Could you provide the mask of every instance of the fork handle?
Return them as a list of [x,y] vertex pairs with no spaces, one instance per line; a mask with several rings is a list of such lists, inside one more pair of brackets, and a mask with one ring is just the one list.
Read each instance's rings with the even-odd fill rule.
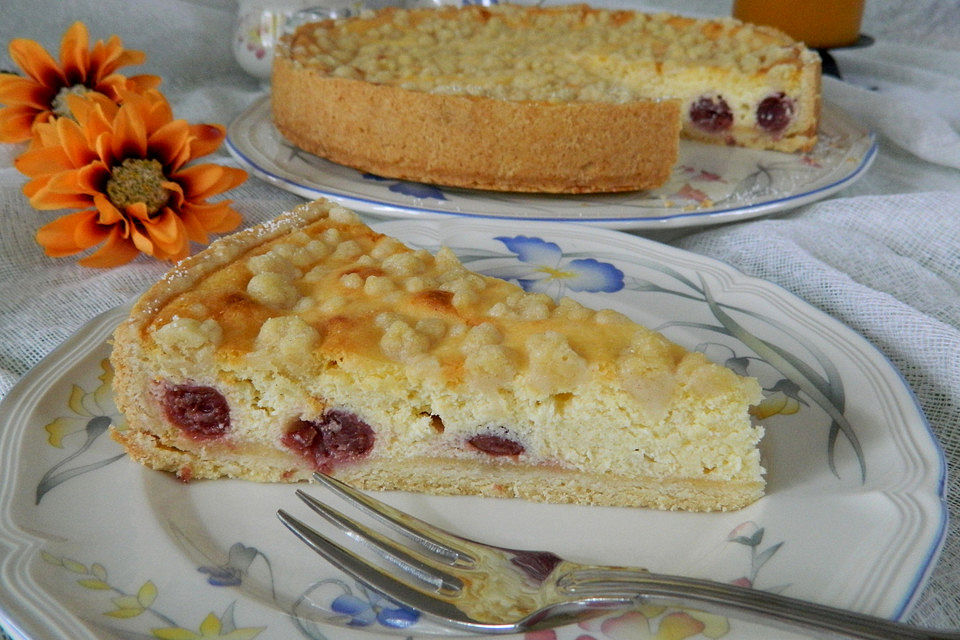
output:
[[844,637],[865,640],[960,640],[960,633],[914,627],[881,618],[812,603],[768,592],[713,581],[651,573],[644,570],[607,567],[576,569],[558,579],[557,588],[566,595],[600,605],[630,602],[695,606],[734,617],[749,618],[757,622],[814,633],[824,638]]

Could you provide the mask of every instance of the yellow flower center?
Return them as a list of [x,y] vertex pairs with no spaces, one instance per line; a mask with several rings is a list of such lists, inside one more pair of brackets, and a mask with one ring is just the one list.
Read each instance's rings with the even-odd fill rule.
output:
[[77,84],[67,87],[62,87],[58,92],[51,102],[52,112],[60,117],[66,117],[73,118],[73,115],[69,108],[67,101],[67,96],[72,95],[77,95],[82,96],[90,91],[84,84]]
[[575,277],[577,274],[571,271],[566,271],[540,265],[536,270],[545,273],[549,275],[550,279],[569,279]]
[[159,160],[127,158],[118,166],[113,167],[110,178],[106,185],[106,193],[113,204],[122,211],[129,205],[143,202],[146,206],[148,215],[152,215],[161,209],[169,199],[171,192],[162,185],[166,180]]

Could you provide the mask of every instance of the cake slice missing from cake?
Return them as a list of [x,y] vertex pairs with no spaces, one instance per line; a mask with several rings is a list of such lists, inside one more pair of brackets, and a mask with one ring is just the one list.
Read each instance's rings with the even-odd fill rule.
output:
[[609,310],[593,311],[571,300],[527,293],[514,284],[468,271],[448,249],[434,256],[371,230],[344,208],[320,201],[301,206],[269,223],[223,239],[179,265],[143,296],[114,335],[115,398],[129,425],[113,433],[135,460],[186,479],[233,477],[259,481],[299,481],[321,469],[362,488],[526,498],[541,501],[723,511],[741,507],[762,496],[764,485],[758,447],[763,428],[751,424],[747,407],[761,398],[759,385]]

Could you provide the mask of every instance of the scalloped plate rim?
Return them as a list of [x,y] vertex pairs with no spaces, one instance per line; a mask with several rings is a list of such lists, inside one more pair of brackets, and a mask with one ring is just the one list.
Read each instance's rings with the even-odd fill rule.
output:
[[[245,168],[259,178],[282,189],[309,199],[324,197],[380,218],[448,219],[452,218],[558,222],[570,222],[613,229],[640,229],[659,230],[718,224],[766,216],[820,200],[850,185],[863,176],[872,164],[878,152],[877,135],[873,132],[861,128],[858,133],[868,141],[866,148],[853,167],[831,181],[806,190],[790,191],[745,205],[722,208],[671,212],[660,215],[638,216],[612,215],[584,218],[571,214],[544,215],[525,207],[525,198],[564,198],[547,194],[516,194],[441,187],[453,194],[461,193],[480,198],[487,196],[507,201],[511,208],[527,212],[523,216],[496,215],[478,209],[471,211],[433,208],[422,204],[422,198],[405,205],[397,199],[391,200],[349,192],[325,182],[323,178],[311,179],[299,178],[285,171],[284,167],[271,160],[259,161],[251,156],[252,148],[241,140],[241,134],[268,117],[269,95],[256,100],[230,123],[225,141],[229,153]],[[848,115],[828,101],[823,100],[823,117],[851,129],[858,127]],[[350,182],[362,190],[369,188],[358,170],[349,170],[358,173]],[[598,208],[612,212],[620,206],[615,202]],[[788,155],[775,152],[765,152],[774,157]],[[589,198],[591,194],[570,196],[574,198]],[[599,197],[625,194],[593,194]],[[680,144],[702,144],[682,140]],[[339,169],[350,169],[332,163]],[[279,133],[274,130],[274,135],[280,140]]]

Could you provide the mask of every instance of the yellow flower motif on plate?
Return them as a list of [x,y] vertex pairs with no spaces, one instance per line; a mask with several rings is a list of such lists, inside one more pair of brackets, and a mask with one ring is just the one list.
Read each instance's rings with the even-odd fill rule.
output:
[[800,408],[800,403],[798,399],[790,397],[780,391],[767,397],[761,402],[753,407],[751,407],[750,414],[759,420],[763,420],[777,414],[790,415],[797,413]]
[[113,371],[108,360],[103,358],[100,363],[101,368],[100,383],[93,391],[87,392],[79,384],[74,384],[67,399],[67,405],[73,415],[58,417],[45,426],[48,444],[59,449],[65,449],[65,441],[69,438],[79,442],[70,453],[51,466],[38,483],[36,491],[36,504],[40,503],[44,495],[57,486],[81,474],[96,470],[125,456],[123,452],[88,463],[76,465],[76,461],[85,455],[113,423],[119,430],[125,426],[118,416],[111,399]]
[[211,612],[200,624],[198,631],[194,631],[179,627],[160,628],[152,630],[153,636],[165,640],[201,640],[213,638],[224,640],[249,640],[257,636],[266,627],[251,627],[231,629],[225,629],[221,619]]
[[115,413],[112,404],[111,393],[113,370],[107,359],[102,359],[101,364],[102,372],[99,377],[100,383],[93,391],[88,392],[78,385],[74,383],[66,404],[74,415],[58,417],[44,427],[48,434],[47,440],[50,445],[62,449],[64,437],[87,430],[90,420],[98,417],[109,416]]
[[800,387],[795,383],[786,379],[781,379],[771,388],[765,390],[766,396],[763,401],[751,408],[750,414],[760,420],[776,415],[789,415],[796,414],[800,409],[802,404],[807,404],[800,399]]
[[231,640],[251,640],[261,633],[266,627],[249,627],[237,628],[234,622],[234,606],[230,605],[220,618],[211,612],[201,622],[197,631],[178,626],[175,620],[162,613],[154,606],[159,594],[157,586],[150,580],[143,583],[135,594],[123,591],[108,580],[107,571],[103,565],[95,563],[90,566],[72,559],[55,555],[42,549],[39,555],[43,561],[51,565],[60,567],[77,576],[76,583],[86,589],[111,592],[115,595],[109,599],[115,608],[102,614],[115,619],[132,619],[147,613],[158,618],[169,626],[150,629],[153,637],[163,640],[199,640],[208,639]]

